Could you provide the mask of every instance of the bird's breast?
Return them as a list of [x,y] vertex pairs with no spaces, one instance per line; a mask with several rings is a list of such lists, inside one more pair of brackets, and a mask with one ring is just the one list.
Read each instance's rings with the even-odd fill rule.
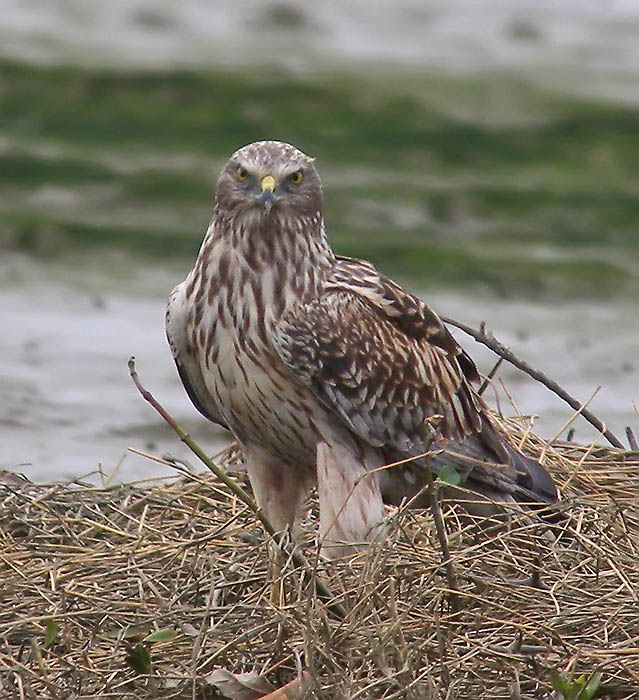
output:
[[320,436],[320,426],[324,411],[306,386],[294,377],[278,355],[271,341],[275,332],[281,300],[276,304],[270,299],[274,281],[266,276],[257,284],[238,275],[235,284],[221,285],[214,296],[206,295],[206,303],[195,314],[200,322],[192,327],[193,340],[205,382],[227,424],[240,442],[257,444],[288,462],[293,461],[312,469],[315,457],[315,447]]

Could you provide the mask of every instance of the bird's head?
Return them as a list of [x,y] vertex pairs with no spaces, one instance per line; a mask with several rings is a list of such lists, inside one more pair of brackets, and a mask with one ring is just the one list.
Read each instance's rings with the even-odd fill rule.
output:
[[321,221],[322,193],[320,179],[312,159],[292,145],[277,141],[261,141],[244,146],[233,154],[222,169],[216,186],[216,207],[219,213],[249,226],[276,220],[283,224],[301,219]]

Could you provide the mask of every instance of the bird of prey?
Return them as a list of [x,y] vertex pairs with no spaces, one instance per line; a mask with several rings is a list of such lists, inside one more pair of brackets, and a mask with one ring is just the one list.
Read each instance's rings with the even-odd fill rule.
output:
[[[495,501],[547,504],[557,500],[556,488],[544,468],[512,447],[491,420],[487,408],[471,385],[479,379],[477,368],[437,316],[423,301],[407,292],[368,262],[335,255],[326,237],[321,184],[313,159],[288,143],[261,140],[238,149],[225,164],[217,182],[214,212],[192,271],[170,294],[166,318],[167,335],[180,377],[194,405],[206,418],[232,431],[241,448],[256,500],[276,529],[293,526],[300,504],[315,481],[319,482],[320,536],[326,557],[342,556],[384,535],[384,501],[395,504],[418,493],[426,482],[425,469],[437,474],[445,464],[455,467],[465,488],[477,494],[475,507],[492,509]],[[382,466],[413,458],[403,466],[381,470]]]

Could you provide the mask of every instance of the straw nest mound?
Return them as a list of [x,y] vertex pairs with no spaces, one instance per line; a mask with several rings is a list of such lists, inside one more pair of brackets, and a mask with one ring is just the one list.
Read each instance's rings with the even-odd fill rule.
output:
[[[551,684],[581,689],[596,671],[603,675],[597,697],[634,699],[639,685],[639,454],[591,446],[551,445],[525,433],[525,450],[543,459],[561,489],[568,518],[563,538],[552,541],[542,525],[512,513],[506,526],[490,528],[448,504],[443,510],[458,592],[454,606],[430,510],[391,510],[389,541],[345,562],[318,562],[312,538],[316,516],[315,504],[309,503],[305,552],[310,565],[306,573],[289,559],[280,566],[284,600],[275,605],[267,539],[253,514],[208,474],[181,475],[171,482],[120,485],[109,488],[63,484],[35,485],[6,474],[0,489],[1,562],[0,567],[0,698],[228,698],[250,700],[290,683],[277,697],[471,699],[561,698]],[[325,582],[345,615],[341,617],[316,594],[313,575]],[[514,439],[524,439],[515,422],[507,426]]]

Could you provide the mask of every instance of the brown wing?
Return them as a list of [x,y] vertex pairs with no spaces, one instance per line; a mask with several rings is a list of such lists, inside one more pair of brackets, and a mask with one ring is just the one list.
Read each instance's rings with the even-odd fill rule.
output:
[[373,445],[387,447],[402,453],[415,453],[423,448],[426,436],[425,421],[440,414],[439,432],[442,437],[459,440],[480,430],[482,425],[481,404],[468,383],[477,378],[477,371],[472,361],[461,349],[436,315],[423,303],[380,274],[370,264],[340,257],[335,268],[332,280],[323,296],[297,308],[285,319],[279,329],[276,344],[285,363],[312,388],[317,397],[340,416],[357,435]]
[[369,262],[342,256],[337,256],[338,263],[334,270],[335,283],[351,288],[384,310],[408,336],[417,340],[425,340],[445,351],[448,356],[456,358],[463,375],[471,382],[478,382],[480,378],[474,362],[457,342],[439,317],[422,300],[407,292],[394,282],[378,272],[374,266]]

